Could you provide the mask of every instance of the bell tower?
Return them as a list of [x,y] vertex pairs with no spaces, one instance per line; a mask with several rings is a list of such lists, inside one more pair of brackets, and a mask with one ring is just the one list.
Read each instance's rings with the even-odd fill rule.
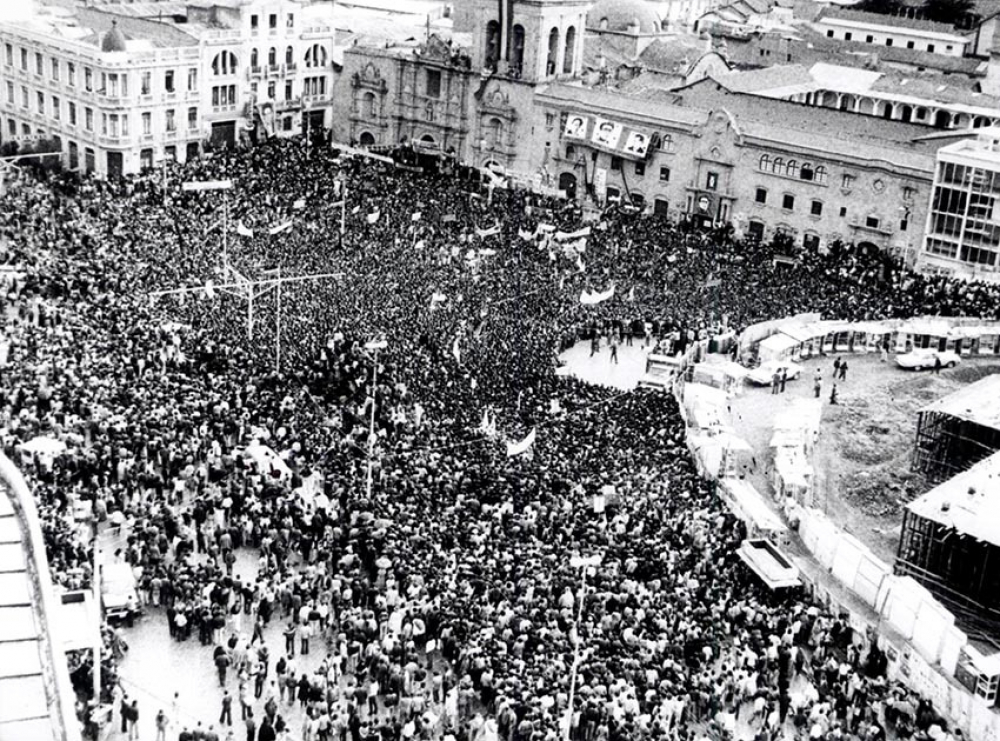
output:
[[578,77],[581,69],[588,0],[474,0],[472,56],[474,67],[485,75],[502,77],[534,84]]

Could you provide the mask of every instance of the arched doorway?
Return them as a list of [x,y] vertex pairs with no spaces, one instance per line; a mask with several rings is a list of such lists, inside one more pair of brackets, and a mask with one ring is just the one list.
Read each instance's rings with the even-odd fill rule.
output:
[[568,172],[564,172],[559,177],[559,189],[565,192],[568,199],[575,200],[576,196],[577,180],[575,174]]
[[878,252],[879,248],[873,243],[869,241],[862,241],[857,244],[856,248],[859,254],[867,256],[868,255],[872,255]]
[[366,147],[374,146],[376,142],[374,135],[370,131],[365,131],[360,134],[359,141],[361,146]]
[[952,121],[952,117],[950,112],[946,110],[939,110],[935,117],[934,124],[936,128],[947,129],[951,127]]
[[426,134],[421,137],[420,142],[428,146],[432,147],[436,146],[436,142],[433,136]]

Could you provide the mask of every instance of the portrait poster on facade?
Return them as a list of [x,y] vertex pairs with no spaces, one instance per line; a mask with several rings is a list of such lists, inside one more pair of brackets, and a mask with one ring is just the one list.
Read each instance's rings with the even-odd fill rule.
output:
[[622,152],[626,156],[636,158],[644,158],[649,148],[650,138],[648,134],[640,131],[633,130],[628,133]]
[[583,140],[587,139],[587,134],[589,122],[589,117],[576,114],[570,114],[567,119],[564,131],[564,137]]
[[622,132],[622,125],[613,121],[597,118],[595,122],[594,128],[591,139],[592,143],[600,147],[607,149],[617,149]]

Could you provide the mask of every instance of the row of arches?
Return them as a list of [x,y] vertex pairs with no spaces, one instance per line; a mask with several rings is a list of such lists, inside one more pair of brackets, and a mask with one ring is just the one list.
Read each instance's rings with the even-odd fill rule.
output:
[[[563,74],[573,74],[575,69],[577,34],[575,26],[570,26],[563,37],[558,27],[553,27],[549,32],[546,65],[546,76],[556,75],[560,69]],[[486,34],[485,63],[488,68],[495,70],[501,57],[501,29],[498,21],[492,20],[487,23]],[[525,30],[522,25],[516,24],[512,27],[511,46],[509,65],[514,74],[520,75],[523,69],[525,46]],[[560,50],[562,52],[560,65]]]
[[982,115],[974,115],[931,106],[922,106],[883,100],[867,96],[821,90],[805,94],[804,100],[807,104],[846,111],[860,113],[889,120],[920,123],[942,129],[956,129],[979,128],[996,125],[1000,119]]
[[[232,51],[224,50],[215,55],[211,64],[213,75],[218,76],[225,76],[237,74],[239,70],[238,58]],[[320,44],[314,44],[307,50],[304,58],[306,67],[325,67],[329,61],[329,56],[325,47]],[[293,46],[287,46],[284,53],[284,64],[289,66],[295,64],[295,54]],[[272,46],[267,53],[267,64],[273,67],[278,65],[278,49]],[[260,51],[256,48],[252,48],[250,56],[250,68],[260,68]]]

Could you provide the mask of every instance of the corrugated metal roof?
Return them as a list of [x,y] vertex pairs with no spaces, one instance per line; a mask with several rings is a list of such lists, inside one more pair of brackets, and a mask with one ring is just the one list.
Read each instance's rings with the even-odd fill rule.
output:
[[[1000,509],[1000,453],[996,453],[937,486],[907,505],[907,509],[919,517],[932,521],[996,546],[1000,546],[1000,517],[996,516]],[[1000,389],[1000,385],[994,385],[994,395]],[[1000,380],[1000,375],[989,377]]]
[[920,412],[934,412],[956,417],[980,425],[1000,430],[1000,374],[993,374],[954,392],[922,408]]

